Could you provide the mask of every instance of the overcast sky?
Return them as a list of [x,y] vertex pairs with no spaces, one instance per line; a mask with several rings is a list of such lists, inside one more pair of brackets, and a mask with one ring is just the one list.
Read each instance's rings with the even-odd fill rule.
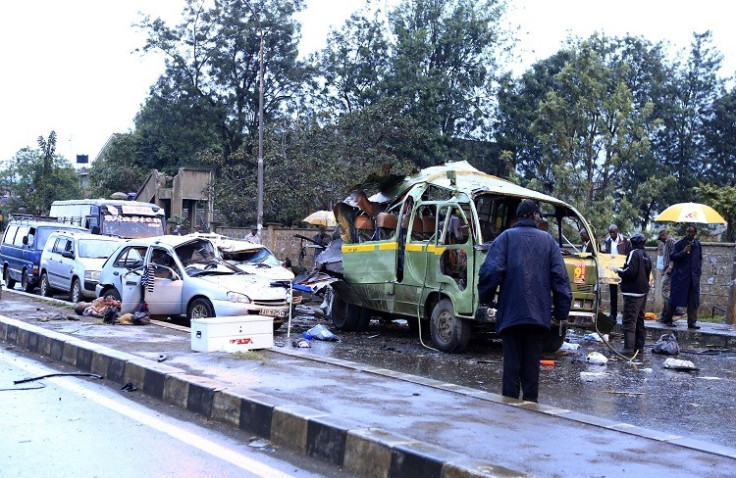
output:
[[[144,57],[132,52],[143,44],[143,34],[130,26],[138,20],[138,11],[176,21],[185,0],[24,0],[3,3],[3,12],[0,18],[0,60],[3,66],[0,76],[0,160],[10,159],[23,146],[37,147],[36,139],[55,129],[58,137],[57,151],[73,162],[77,154],[88,154],[91,161],[112,133],[129,131],[150,87],[164,69],[161,57]],[[512,0],[509,25],[519,25],[519,71],[535,60],[547,57],[556,51],[569,34],[587,36],[597,30],[613,36],[628,33],[645,36],[653,41],[667,40],[681,49],[690,43],[693,31],[712,30],[718,46],[725,55],[724,74],[736,71],[736,31],[722,1],[702,0],[696,3],[677,0],[619,0],[615,2],[584,0]],[[307,10],[301,14],[303,39],[301,49],[307,52],[323,47],[329,27],[339,27],[349,14],[364,5],[364,0],[306,0]],[[381,4],[398,0],[377,0]]]

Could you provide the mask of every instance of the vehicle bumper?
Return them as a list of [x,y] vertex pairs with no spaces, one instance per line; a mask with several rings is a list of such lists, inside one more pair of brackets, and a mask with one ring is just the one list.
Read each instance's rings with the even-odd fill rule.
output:
[[243,315],[261,315],[274,318],[274,323],[279,323],[288,317],[289,309],[288,305],[280,307],[266,307],[253,304],[245,304],[226,301],[213,301],[212,304],[215,310],[215,315],[219,317]]

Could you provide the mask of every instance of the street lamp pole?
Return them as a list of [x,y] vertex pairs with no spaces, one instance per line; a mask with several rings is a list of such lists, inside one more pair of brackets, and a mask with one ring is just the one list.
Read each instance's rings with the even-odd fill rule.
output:
[[257,227],[259,239],[262,239],[263,217],[264,167],[263,158],[263,114],[264,92],[264,32],[257,14],[250,4],[245,0],[243,0],[244,5],[250,10],[258,26],[260,36],[259,53],[259,100],[258,133],[258,152],[257,175]]

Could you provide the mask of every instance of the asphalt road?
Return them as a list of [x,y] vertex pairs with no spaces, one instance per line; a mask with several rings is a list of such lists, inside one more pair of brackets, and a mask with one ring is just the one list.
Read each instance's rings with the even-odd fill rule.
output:
[[264,440],[248,436],[232,428],[205,421],[198,416],[149,398],[135,391],[123,392],[94,377],[62,376],[15,384],[16,380],[56,373],[74,373],[56,364],[45,365],[7,349],[0,349],[0,460],[3,477],[49,476],[60,477],[90,477],[94,476],[141,477],[217,476],[222,477],[329,477],[346,476],[344,472],[328,464],[276,449]]
[[[736,380],[736,351],[711,348],[696,342],[685,345],[679,358],[693,361],[699,370],[691,372],[674,371],[663,367],[666,356],[651,354],[653,341],[649,341],[640,361],[633,363],[615,359],[604,344],[587,341],[582,330],[572,330],[567,337],[579,347],[578,351],[547,356],[554,361],[554,366],[542,368],[540,380],[540,403],[717,444],[729,447],[733,446],[732,430],[736,429],[736,396],[733,391]],[[468,352],[461,354],[449,354],[431,350],[431,340],[425,336],[422,343],[405,324],[374,321],[367,331],[358,333],[336,332],[340,342],[311,341],[311,354],[358,362],[495,393],[500,393],[502,363],[500,342],[489,337],[472,340]],[[66,316],[75,314],[68,306],[52,305],[43,299],[5,293],[2,300],[4,306],[0,312],[10,317],[66,320]],[[301,333],[320,323],[329,326],[318,312],[317,301],[299,307],[290,331],[284,326],[273,336],[276,342],[285,343],[300,338]],[[592,350],[613,358],[605,365],[591,365],[584,360]],[[620,346],[613,335],[614,347]]]

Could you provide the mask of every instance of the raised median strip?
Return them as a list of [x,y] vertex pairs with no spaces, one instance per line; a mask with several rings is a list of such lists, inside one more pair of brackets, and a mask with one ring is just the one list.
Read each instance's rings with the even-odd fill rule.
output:
[[18,320],[0,316],[0,341],[87,372],[96,373],[118,384],[132,383],[142,392],[171,404],[258,435],[269,440],[274,444],[341,467],[353,474],[369,477],[431,477],[454,478],[491,477],[505,478],[530,476],[523,473],[482,461],[373,427],[366,427],[356,422],[315,409],[190,373],[178,368],[88,342]]

